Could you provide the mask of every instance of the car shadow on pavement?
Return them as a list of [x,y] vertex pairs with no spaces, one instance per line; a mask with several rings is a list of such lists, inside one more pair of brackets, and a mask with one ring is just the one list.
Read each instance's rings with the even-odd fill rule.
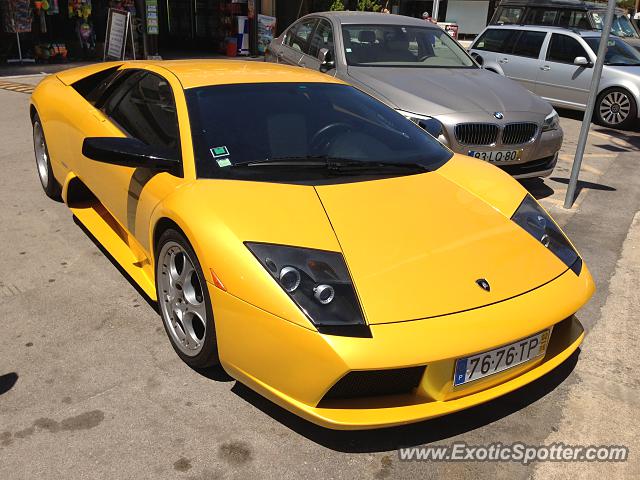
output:
[[492,423],[525,408],[553,391],[570,375],[577,364],[580,348],[564,362],[551,372],[537,380],[515,391],[479,406],[430,420],[404,426],[362,431],[340,431],[327,429],[311,423],[285,410],[238,382],[232,387],[231,391],[277,421],[299,434],[314,442],[332,450],[348,453],[366,453],[392,451],[402,447],[416,446],[444,440],[468,432]]
[[113,265],[131,285],[153,310],[159,314],[159,311],[157,302],[151,299],[123,268],[93,235],[80,221],[74,214],[73,217],[73,222],[81,229],[100,251]]
[[11,390],[18,380],[18,376],[16,372],[11,372],[0,376],[0,396]]
[[542,178],[529,178],[527,179],[521,179],[520,182],[523,187],[532,195],[538,200],[552,196],[555,192],[551,187],[546,184]]

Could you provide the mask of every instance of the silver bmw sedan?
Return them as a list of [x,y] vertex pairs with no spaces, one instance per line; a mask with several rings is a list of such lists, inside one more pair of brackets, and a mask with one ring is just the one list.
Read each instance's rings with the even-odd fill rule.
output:
[[419,19],[395,15],[366,12],[324,12],[302,17],[271,42],[266,50],[265,60],[315,69],[337,77],[353,85],[392,107],[418,124],[454,151],[476,157],[492,163],[518,178],[549,176],[554,169],[563,137],[557,113],[548,103],[511,80],[482,69],[457,42],[438,26]]

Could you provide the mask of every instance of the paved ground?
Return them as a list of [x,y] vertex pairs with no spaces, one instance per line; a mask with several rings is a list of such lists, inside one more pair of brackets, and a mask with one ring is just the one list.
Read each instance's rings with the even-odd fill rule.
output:
[[[561,207],[580,121],[578,116],[562,111],[566,140],[559,166],[549,179],[524,183],[561,222],[584,255],[597,281],[598,293],[580,315],[590,334],[580,352],[545,378],[513,394],[472,410],[408,427],[361,433],[333,432],[317,428],[281,410],[218,371],[196,372],[185,366],[172,351],[155,311],[73,220],[65,206],[48,200],[42,192],[35,172],[28,116],[28,95],[0,89],[0,259],[0,323],[3,333],[0,342],[0,479],[61,478],[178,478],[192,479],[407,478],[571,478],[640,478],[638,342],[637,327],[640,299],[636,284],[640,275],[640,168],[637,157],[640,135],[593,128],[575,209],[566,211]],[[474,463],[400,463],[395,449],[399,445],[450,444],[456,440],[476,444],[524,442],[528,444],[627,444],[632,456],[626,464],[539,464],[527,467],[516,464]],[[13,82],[36,84],[39,77],[15,78]]]

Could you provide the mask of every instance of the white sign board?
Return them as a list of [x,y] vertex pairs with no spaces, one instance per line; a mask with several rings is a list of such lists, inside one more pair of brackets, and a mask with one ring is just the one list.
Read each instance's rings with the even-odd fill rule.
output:
[[110,9],[109,14],[107,28],[107,40],[105,46],[105,59],[107,58],[124,59],[125,53],[127,35],[129,24],[129,13]]

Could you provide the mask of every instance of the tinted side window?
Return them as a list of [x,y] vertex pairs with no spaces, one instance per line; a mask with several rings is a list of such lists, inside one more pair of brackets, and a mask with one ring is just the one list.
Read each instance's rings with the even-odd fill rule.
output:
[[573,64],[575,58],[581,56],[589,58],[585,50],[576,39],[563,34],[553,34],[550,43],[547,54],[547,60],[557,62]]
[[496,23],[499,24],[518,24],[524,12],[524,7],[503,7],[501,10]]
[[530,25],[554,25],[560,13],[558,9],[540,8],[532,8],[527,12],[524,23]]
[[134,138],[138,139],[148,145],[165,148],[177,153],[179,152],[179,136],[176,109],[173,94],[169,83],[161,77],[150,73],[145,73],[121,96],[116,105],[110,105],[110,117],[122,128]]
[[306,53],[310,37],[317,20],[315,19],[308,19],[310,20],[303,21],[293,26],[287,34],[285,41],[285,44],[294,49],[301,52]]
[[571,10],[566,9],[561,11],[559,19],[556,25],[566,28],[591,29],[591,25],[589,21],[588,14],[586,11]]
[[523,31],[516,42],[512,53],[515,55],[532,58],[538,58],[542,45],[546,36],[546,32],[527,31]]
[[513,41],[518,32],[516,30],[504,29],[488,29],[478,40],[473,47],[475,49],[501,53],[509,53],[513,46]]
[[333,36],[333,31],[329,22],[325,20],[320,20],[316,28],[310,43],[308,54],[314,57],[317,57],[319,50],[326,47],[332,54],[334,49]]
[[101,86],[105,86],[109,84],[117,74],[120,66],[116,66],[101,71],[73,83],[73,88],[81,95],[91,103],[94,103],[96,95],[95,92],[100,89]]

